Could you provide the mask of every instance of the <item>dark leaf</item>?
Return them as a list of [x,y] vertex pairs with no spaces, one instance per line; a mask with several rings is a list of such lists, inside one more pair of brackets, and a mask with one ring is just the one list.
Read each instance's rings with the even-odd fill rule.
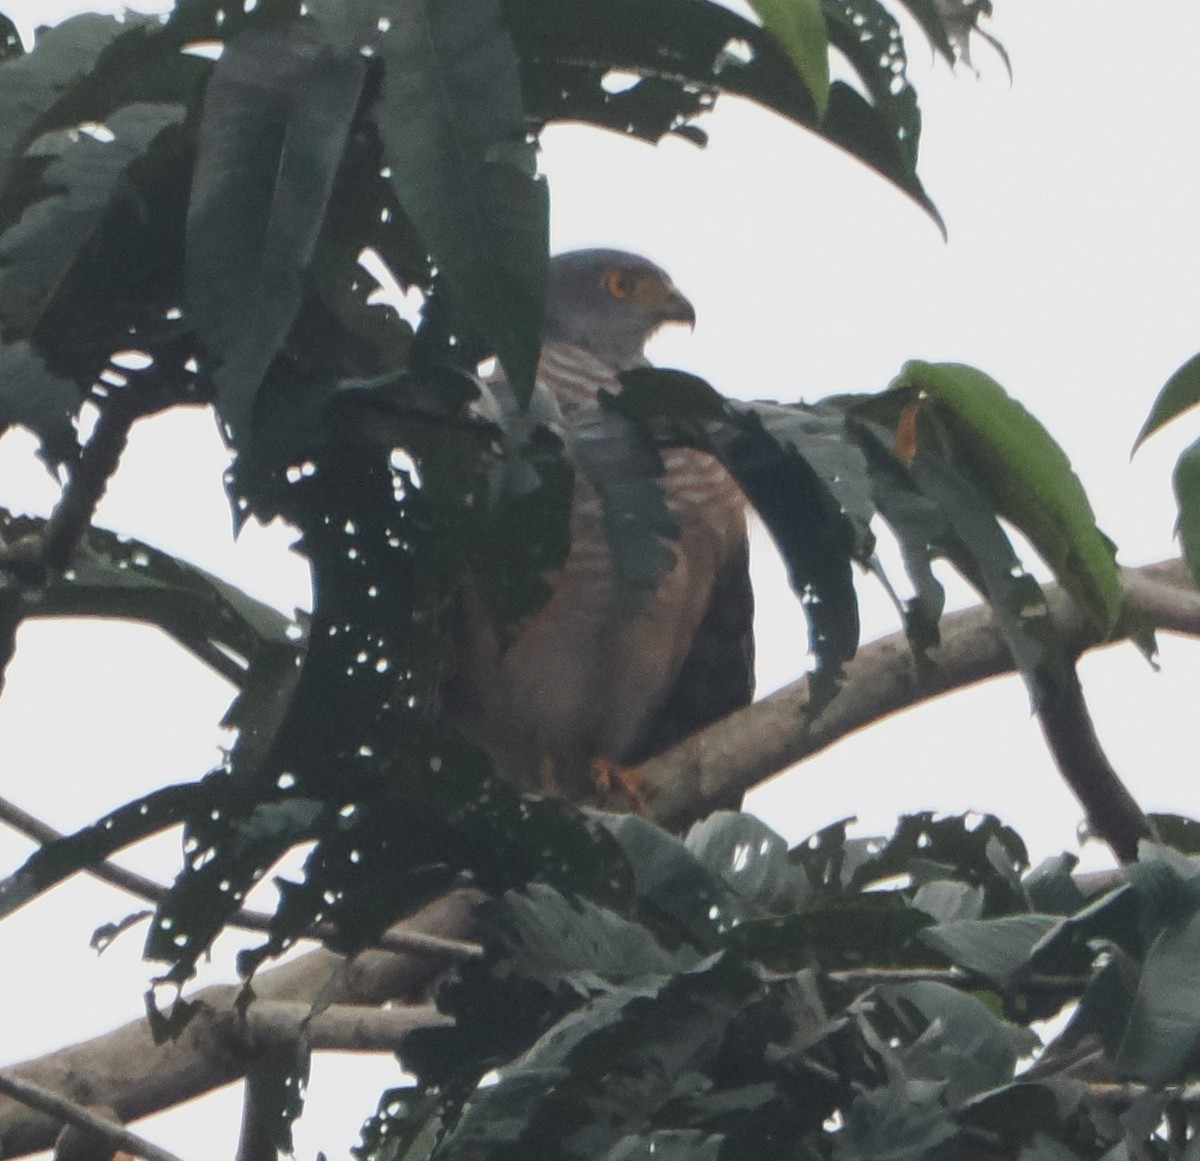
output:
[[1200,960],[1200,913],[1194,912],[1188,919],[1172,924],[1158,936],[1147,952],[1138,985],[1128,1026],[1114,1063],[1123,1072],[1154,1086],[1177,1082],[1194,1066],[1200,1039],[1200,979],[1194,967]]
[[42,360],[25,342],[0,344],[0,432],[14,425],[24,426],[38,438],[41,456],[53,467],[73,458],[78,448],[73,420],[81,403],[80,392],[76,384],[51,373]]
[[[39,32],[33,51],[26,55],[9,55],[0,66],[0,190],[7,185],[12,170],[27,145],[41,132],[63,121],[53,116],[58,106],[73,99],[79,90],[86,90],[95,72],[103,70],[106,53],[120,39],[140,39],[143,30],[158,23],[152,18],[128,12],[122,20],[96,14],[82,14]],[[89,102],[89,113],[95,118],[94,102]]]
[[212,801],[217,784],[211,777],[199,783],[170,786],[114,810],[90,826],[40,848],[15,872],[0,882],[0,918],[4,917],[77,872],[95,864],[121,849],[183,821],[190,810]]
[[1180,542],[1184,558],[1193,577],[1200,577],[1200,440],[1191,445],[1180,455],[1173,472],[1172,483],[1178,509],[1176,532]]
[[185,110],[179,105],[136,104],[125,107],[107,119],[105,128],[112,137],[101,139],[87,132],[64,131],[44,136],[31,147],[31,153],[51,160],[42,175],[42,184],[52,193],[31,205],[19,221],[0,236],[0,323],[8,340],[30,337],[77,259],[102,228],[109,213],[127,194],[125,179],[130,168],[148,151],[157,138],[183,118]]
[[[746,97],[816,132],[871,166],[909,195],[941,224],[912,167],[916,146],[907,85],[894,92],[882,79],[878,47],[873,62],[863,55],[860,62],[874,80],[874,105],[841,81],[832,83],[825,118],[819,119],[811,91],[783,46],[771,33],[722,6],[702,0],[662,0],[650,8],[636,0],[575,0],[567,5],[550,0],[507,0],[503,9],[521,60],[528,110],[538,120],[584,120],[652,141],[671,131],[702,142],[703,136],[690,122],[723,91]],[[635,74],[635,83],[613,94],[605,82],[612,70]],[[832,6],[823,6],[827,19]]]
[[602,1157],[625,1137],[646,1128],[657,1110],[679,1092],[691,1090],[696,1070],[710,1065],[731,1021],[759,994],[761,986],[753,972],[723,957],[667,980],[614,992],[597,999],[560,1021],[521,1058],[500,1070],[496,1084],[477,1090],[447,1142],[447,1158],[473,1156],[479,1150],[515,1147],[525,1156]]
[[[838,143],[857,140],[861,147],[867,139],[862,130],[870,125],[871,137],[882,138],[868,151],[850,150],[877,168],[882,166],[871,159],[876,149],[883,157],[893,149],[898,150],[906,167],[915,173],[921,126],[916,94],[907,81],[905,48],[895,18],[876,0],[827,0],[823,5],[830,45],[840,51],[851,64],[870,98],[876,118],[869,118],[859,111],[851,121],[849,99],[853,91],[841,86],[839,108],[830,107],[823,130],[836,140],[837,125],[845,125],[845,138]],[[875,127],[881,123],[886,127],[885,136]]]
[[283,31],[247,32],[227,46],[207,88],[187,225],[186,300],[198,334],[219,364],[215,375],[220,416],[239,449],[249,445],[255,400],[266,371],[293,326],[303,293],[305,274],[311,262],[365,76],[365,64],[359,56],[338,56],[303,27],[293,26]]
[[544,180],[537,177],[534,147],[527,137],[516,55],[509,33],[501,26],[498,0],[485,0],[467,7],[423,1],[391,9],[387,22],[377,21],[371,6],[360,6],[358,37],[378,55],[385,70],[375,115],[391,179],[402,207],[426,244],[458,315],[496,352],[522,404],[532,393],[540,345],[548,263],[548,198]]

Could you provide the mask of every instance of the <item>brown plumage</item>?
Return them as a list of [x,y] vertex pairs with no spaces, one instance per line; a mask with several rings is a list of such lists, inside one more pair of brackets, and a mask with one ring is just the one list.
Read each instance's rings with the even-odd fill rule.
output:
[[[476,597],[464,596],[457,670],[448,707],[468,733],[490,751],[500,773],[527,791],[552,788],[574,801],[591,797],[596,761],[618,764],[641,761],[749,701],[752,691],[752,598],[749,585],[744,499],[718,460],[701,452],[678,448],[664,451],[663,491],[681,535],[669,544],[677,560],[654,592],[632,605],[616,592],[598,495],[578,472],[571,518],[571,547],[566,563],[549,578],[554,592],[545,606],[521,625],[508,648],[503,650]],[[553,393],[568,425],[596,407],[599,391],[620,391],[618,371],[645,364],[642,345],[665,321],[693,322],[692,308],[661,270],[644,259],[614,251],[580,251],[553,260],[546,338],[539,367],[539,382]]]

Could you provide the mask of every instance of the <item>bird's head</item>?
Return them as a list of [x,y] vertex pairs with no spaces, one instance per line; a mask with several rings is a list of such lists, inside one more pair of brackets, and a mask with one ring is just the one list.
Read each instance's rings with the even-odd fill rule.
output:
[[584,347],[619,372],[647,364],[643,349],[648,339],[664,324],[674,322],[695,326],[695,313],[691,303],[677,289],[665,271],[645,258],[623,251],[604,249],[583,249],[560,254],[551,259],[545,330],[545,338]]

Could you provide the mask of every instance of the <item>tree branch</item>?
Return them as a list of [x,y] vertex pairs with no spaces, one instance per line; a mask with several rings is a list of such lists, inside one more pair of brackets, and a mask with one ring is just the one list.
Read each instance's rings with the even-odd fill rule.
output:
[[[121,1121],[130,1122],[185,1101],[242,1077],[255,1048],[238,1005],[243,993],[239,985],[205,987],[189,1000],[198,1009],[176,1040],[155,1045],[146,1019],[137,1019],[105,1035],[8,1068],[8,1074],[62,1095],[79,1104],[112,1107]],[[367,1019],[335,1012],[325,1033],[333,1042],[357,1036],[362,1045],[381,1044],[407,1020],[419,1023],[436,1018],[426,1004],[430,990],[445,972],[446,962],[430,956],[369,950],[348,961],[323,948],[255,976],[250,1013],[260,1001],[272,1002],[259,1033],[270,1036],[288,1020],[295,1022],[319,998],[323,1004],[377,1006],[389,1001],[423,1005],[409,1015],[380,1012]],[[0,1158],[16,1157],[52,1147],[61,1121],[10,1098],[0,1097]],[[469,934],[481,893],[464,889],[442,897],[397,927],[398,931],[461,938]]]
[[[459,962],[482,957],[483,950],[478,944],[416,932],[393,930],[381,934],[376,946],[389,951],[431,955],[447,962]],[[137,897],[156,903],[166,896],[167,888],[148,878],[106,860],[87,868],[88,873]],[[63,837],[62,833],[0,796],[0,820],[43,846]],[[247,909],[238,909],[227,922],[227,926],[248,930],[267,932],[272,930],[272,915]],[[314,924],[302,937],[325,942],[337,933],[333,924]]]
[[[654,789],[647,794],[649,812],[662,824],[676,829],[871,723],[939,696],[1016,670],[1010,655],[987,607],[980,605],[942,617],[940,647],[931,652],[929,672],[919,672],[904,634],[897,633],[864,646],[847,666],[845,680],[837,695],[814,717],[809,714],[809,681],[802,679],[707,728],[642,767]],[[1122,579],[1128,603],[1165,631],[1200,636],[1200,597],[1179,560],[1123,570]],[[1045,590],[1051,616],[1071,657],[1105,643],[1060,586],[1048,585]]]
[[174,1154],[129,1131],[120,1123],[103,1116],[54,1092],[0,1070],[0,1092],[33,1109],[52,1117],[65,1124],[80,1129],[90,1137],[99,1137],[109,1144],[148,1161],[181,1161]]

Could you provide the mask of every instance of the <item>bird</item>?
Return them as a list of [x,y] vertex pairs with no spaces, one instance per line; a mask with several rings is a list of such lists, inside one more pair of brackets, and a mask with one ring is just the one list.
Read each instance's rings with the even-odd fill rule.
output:
[[[621,598],[605,534],[601,499],[577,467],[570,519],[570,548],[564,563],[548,576],[550,598],[502,641],[476,594],[463,595],[446,707],[460,728],[489,754],[498,773],[522,790],[602,805],[612,771],[628,771],[707,724],[750,702],[753,692],[753,597],[750,585],[745,500],[737,484],[714,456],[690,448],[672,447],[664,450],[660,484],[679,537],[663,541],[675,558],[654,589],[634,604]],[[662,268],[639,255],[611,249],[584,249],[552,257],[537,383],[554,397],[563,424],[580,426],[599,410],[601,392],[621,392],[620,373],[649,365],[645,343],[665,324],[695,325],[695,309]],[[637,810],[654,790],[629,777],[620,781]]]

